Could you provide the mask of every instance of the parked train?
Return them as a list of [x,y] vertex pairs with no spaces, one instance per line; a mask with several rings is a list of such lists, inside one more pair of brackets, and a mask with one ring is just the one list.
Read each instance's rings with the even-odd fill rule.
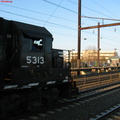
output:
[[53,37],[51,33],[45,28],[10,20],[6,20],[2,18],[0,18],[0,114],[4,115],[7,113],[12,113],[16,111],[30,110],[39,106],[39,107],[46,104],[49,104],[57,100],[61,97],[72,97],[73,95],[77,95],[77,89],[74,82],[72,80],[70,72],[70,65],[69,61],[67,62],[63,59],[64,57],[63,50],[55,49],[52,48]]

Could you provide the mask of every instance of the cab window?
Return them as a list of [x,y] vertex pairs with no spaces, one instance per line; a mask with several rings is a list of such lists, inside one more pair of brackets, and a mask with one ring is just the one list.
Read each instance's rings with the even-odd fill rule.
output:
[[43,39],[32,39],[32,47],[31,47],[33,51],[39,50],[43,50]]

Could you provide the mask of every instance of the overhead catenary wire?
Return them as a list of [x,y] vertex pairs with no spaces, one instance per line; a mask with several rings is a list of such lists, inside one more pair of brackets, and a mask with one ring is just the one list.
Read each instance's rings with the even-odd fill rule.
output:
[[[0,3],[0,5],[6,6],[18,9],[26,11],[31,12],[38,14],[39,14],[50,17],[51,15],[49,14],[44,13],[37,11],[32,10],[21,7],[19,7],[15,6],[2,3]],[[67,21],[73,22],[75,23],[78,22],[70,19],[69,19],[57,16],[55,16],[53,15],[51,16],[55,18],[60,19]]]
[[[39,11],[30,10],[23,8],[10,5],[5,4],[1,3],[3,4],[0,3],[0,5],[3,5],[15,8],[27,11],[36,13],[49,16],[50,18],[51,15],[45,13],[37,12]],[[83,17],[96,19],[100,19],[109,20],[120,21],[119,19],[115,19],[103,18],[94,17],[86,16],[82,15],[84,16],[80,16]],[[69,19],[62,18],[57,16],[53,16],[52,14],[52,18],[53,17],[65,20],[73,22],[77,22],[78,21],[73,21]],[[61,6],[53,3],[47,0],[42,0],[52,4],[58,6],[56,7],[61,7],[68,10],[68,9]],[[73,0],[66,0],[72,3],[76,4],[78,3],[71,1]],[[93,9],[87,8],[91,10]],[[101,6],[101,5],[100,4],[100,6]],[[85,6],[84,5],[84,7],[85,7]],[[71,10],[70,9],[70,11],[71,11]],[[75,12],[75,11],[74,10],[74,12]],[[77,12],[76,11],[76,13],[77,13]]]
[[68,1],[76,5],[77,5],[77,3],[72,1],[73,0],[66,0]]
[[[17,9],[20,9],[20,10],[25,10],[25,11],[33,12],[34,13],[45,15],[51,17],[51,15],[45,13],[39,12],[38,11],[30,10],[29,9],[21,8],[21,7],[13,6],[13,5],[8,5],[8,4],[0,3],[0,5],[4,5],[4,6],[12,7]],[[62,20],[70,21],[70,22],[77,22],[77,21],[74,21],[70,19],[62,18],[62,17],[54,16],[53,14],[52,17],[54,17],[54,18],[62,19]],[[58,7],[62,7],[63,9],[66,9],[68,10],[71,11],[70,9],[67,9],[68,8],[62,7],[62,6],[50,2],[48,0],[42,0],[52,4]],[[72,2],[72,3],[77,4],[77,3],[73,2],[74,1],[68,0],[69,2]],[[94,17],[89,17],[87,16],[87,18],[90,18],[90,19]],[[77,12],[74,11],[74,13],[76,13],[77,14]],[[89,9],[93,11],[92,9],[88,8]],[[84,14],[83,17],[86,17]],[[86,8],[85,6],[82,6]],[[98,19],[96,18],[96,19]],[[72,11],[73,12],[73,11]],[[95,17],[94,18],[95,18]],[[114,19],[113,19],[114,20]],[[116,20],[116,19],[115,19]]]
[[53,12],[49,17],[45,23],[44,22],[44,27],[50,19],[58,8],[63,1],[63,0],[60,1],[60,2]]
[[[102,36],[101,39],[102,43],[100,44],[104,44],[102,46],[104,45],[107,46],[105,45],[110,46],[115,46],[116,48],[120,47],[120,45],[114,43],[114,41],[112,42],[113,39],[111,37],[107,37],[103,35],[100,36]],[[84,38],[89,40],[87,40],[87,43],[89,43],[89,45],[94,45],[93,44],[93,43],[91,44],[91,42],[95,42],[94,43],[95,44],[96,43],[97,45],[97,41],[95,37],[94,39],[95,36],[98,34],[94,33],[94,37],[93,36],[93,33],[86,31],[87,32],[83,31],[81,31],[86,33],[92,35],[92,39],[90,36],[88,37],[83,37],[83,39],[84,41]],[[102,51],[104,48],[101,47]],[[104,40],[103,41],[103,39],[104,39]]]
[[98,19],[107,20],[116,21],[120,21],[120,19],[116,19],[104,18],[97,17],[85,16],[80,16],[84,18],[89,18]]
[[[110,19],[111,17],[109,15],[109,18],[103,18],[97,17],[93,17],[82,15],[84,16],[80,16],[83,17],[87,18],[100,19],[107,20],[120,21],[120,19]],[[101,5],[97,3],[99,2],[97,2],[94,0],[92,1],[104,9],[111,14],[115,16],[114,13],[111,12]],[[82,7],[83,7],[89,10],[96,12],[105,16],[107,16],[107,15],[100,12],[96,11],[92,9],[82,5]],[[77,5],[77,3],[72,1],[73,0],[66,0],[72,3]],[[116,16],[116,17],[120,18],[117,16]],[[120,3],[120,2],[119,1],[119,3]]]
[[[7,11],[1,10],[0,11],[2,12],[15,15],[22,17],[27,18],[34,20],[40,21],[45,23],[46,21],[39,19],[27,16],[15,13]],[[77,30],[74,28],[70,27],[59,24],[51,22],[48,22],[48,23],[53,25],[62,27],[73,30]]]
[[114,3],[120,7],[120,2],[117,0],[112,0]]
[[[82,5],[82,7],[86,8],[85,8],[95,12],[98,12],[92,9]],[[77,3],[70,0],[66,0],[72,3],[77,5]],[[83,16],[80,17],[87,17],[87,18],[90,18],[90,19],[93,18],[93,17],[88,17],[83,15]],[[98,13],[103,14],[103,13],[100,13],[99,11]],[[96,18],[94,17],[94,18]],[[105,14],[104,14],[105,15]]]
[[85,8],[92,11],[97,13],[108,17],[110,18],[112,17],[105,14],[92,9],[85,6],[82,6]]
[[77,14],[79,14],[75,11],[62,6],[56,4],[47,0],[42,0],[48,3],[53,5],[58,6],[61,8],[74,13]]
[[102,6],[104,5],[101,5],[97,2],[94,0],[91,1],[94,2],[96,4],[109,13],[113,16],[113,15],[118,18],[119,18],[119,17],[104,7]]
[[116,0],[119,4],[120,4],[120,1]]

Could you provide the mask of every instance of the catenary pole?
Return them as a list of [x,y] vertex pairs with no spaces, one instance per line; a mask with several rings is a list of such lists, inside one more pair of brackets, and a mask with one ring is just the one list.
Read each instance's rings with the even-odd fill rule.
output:
[[[98,27],[98,65],[97,65],[99,68],[100,58],[99,60],[100,56],[100,27]],[[100,26],[100,22],[98,22],[98,26]]]
[[78,49],[77,62],[77,68],[80,68],[81,62],[80,58],[81,60],[81,0],[78,0]]

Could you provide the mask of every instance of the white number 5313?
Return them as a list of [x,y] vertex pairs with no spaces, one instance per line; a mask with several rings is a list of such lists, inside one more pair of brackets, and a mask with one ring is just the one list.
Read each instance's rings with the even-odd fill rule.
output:
[[26,56],[26,63],[29,64],[44,64],[44,57],[36,56]]

